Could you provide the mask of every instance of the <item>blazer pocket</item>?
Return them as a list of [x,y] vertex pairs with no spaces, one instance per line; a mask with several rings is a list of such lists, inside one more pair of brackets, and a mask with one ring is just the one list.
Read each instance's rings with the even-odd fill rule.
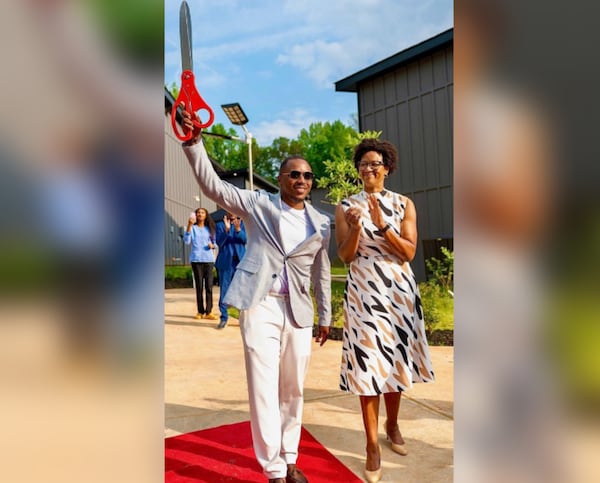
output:
[[240,269],[253,274],[257,273],[261,265],[257,262],[253,260],[248,260],[244,258],[243,257],[237,267],[237,270],[241,270]]

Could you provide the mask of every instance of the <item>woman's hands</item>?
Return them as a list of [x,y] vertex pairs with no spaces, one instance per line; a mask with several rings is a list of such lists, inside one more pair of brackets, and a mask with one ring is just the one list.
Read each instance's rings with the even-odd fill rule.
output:
[[383,218],[380,206],[376,196],[370,193],[367,198],[369,212],[371,220],[378,229],[383,229],[387,224]]
[[346,223],[348,224],[349,228],[353,228],[355,229],[360,227],[361,210],[357,207],[351,207],[346,210],[344,214]]

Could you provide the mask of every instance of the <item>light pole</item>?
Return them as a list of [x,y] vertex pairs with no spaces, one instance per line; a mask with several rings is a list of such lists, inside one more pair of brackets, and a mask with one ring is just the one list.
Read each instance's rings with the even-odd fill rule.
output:
[[244,125],[249,121],[239,103],[223,104],[221,106],[228,118],[232,124],[241,126],[245,134],[245,141],[248,146],[249,171],[250,185],[250,190],[254,191],[253,176],[252,149],[252,135]]

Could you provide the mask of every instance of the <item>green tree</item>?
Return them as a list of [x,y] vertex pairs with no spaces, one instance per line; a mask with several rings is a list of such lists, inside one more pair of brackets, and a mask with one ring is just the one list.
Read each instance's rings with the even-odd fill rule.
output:
[[454,266],[453,268],[454,260],[454,253],[447,248],[442,246],[441,248],[442,256],[442,260],[435,257],[431,257],[425,261],[430,276],[432,281],[439,286],[446,292],[452,289],[453,284]]
[[352,127],[348,126],[338,120],[333,122],[321,122],[313,123],[306,129],[302,129],[297,139],[301,144],[303,154],[312,167],[317,179],[326,176],[325,162],[351,158],[352,150],[356,139],[357,133]]
[[[204,139],[205,146],[209,155],[213,158],[227,170],[249,169],[249,152],[247,143],[242,139],[233,127],[226,129],[222,124],[218,123],[212,125],[205,134]],[[264,152],[268,152],[268,148],[260,148],[255,139],[252,139],[252,149],[253,169],[254,173],[266,178],[272,182],[276,179],[276,170]],[[227,139],[232,137],[237,139]]]
[[293,140],[283,137],[278,137],[272,142],[271,146],[259,148],[256,159],[256,172],[260,174],[275,184],[281,162],[286,158],[290,156],[297,155],[304,156],[302,144],[297,140]]
[[[237,169],[248,166],[244,164],[243,154],[247,151],[246,145],[236,140],[227,139],[228,136],[236,137],[237,133],[234,128],[226,129],[223,124],[219,123],[213,125],[207,130],[207,134],[203,137],[207,153],[226,169],[229,170]],[[216,136],[210,136],[211,133],[218,135]]]
[[180,89],[178,84],[174,82],[172,82],[167,88],[176,100],[178,96],[179,95]]

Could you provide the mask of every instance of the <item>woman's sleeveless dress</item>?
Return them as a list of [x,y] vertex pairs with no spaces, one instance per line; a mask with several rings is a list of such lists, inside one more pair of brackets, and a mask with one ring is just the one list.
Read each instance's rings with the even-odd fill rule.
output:
[[[372,222],[368,210],[367,195],[364,191],[341,202],[344,210],[357,205],[362,211],[362,224],[357,255],[351,263],[347,278],[343,308],[345,316],[340,384],[340,389],[359,395],[378,395],[382,393],[403,391],[412,387],[412,382],[432,382],[434,377],[425,330],[421,300],[413,272],[408,262],[402,264]],[[407,201],[406,197],[388,190],[377,194],[384,218],[395,232],[399,233]]]

